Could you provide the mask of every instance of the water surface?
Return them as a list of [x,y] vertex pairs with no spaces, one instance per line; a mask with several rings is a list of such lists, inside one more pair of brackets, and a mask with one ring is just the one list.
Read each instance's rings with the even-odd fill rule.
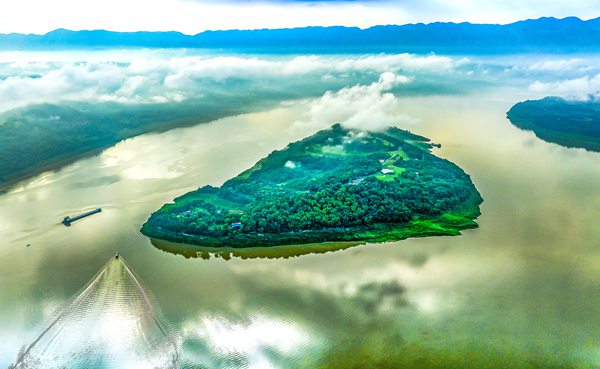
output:
[[[0,196],[0,302],[0,368],[13,363],[20,348],[34,339],[51,313],[84,285],[117,250],[153,293],[167,318],[174,324],[183,339],[182,359],[209,367],[286,367],[345,366],[369,363],[427,367],[437,357],[439,365],[506,367],[555,366],[599,367],[600,355],[600,226],[600,175],[599,154],[546,143],[508,123],[504,114],[516,101],[528,97],[518,89],[500,86],[492,91],[464,96],[401,97],[399,109],[418,120],[405,127],[442,144],[435,154],[452,161],[469,173],[484,199],[478,228],[457,237],[435,237],[352,247],[333,252],[275,259],[230,257],[189,258],[158,249],[138,231],[151,212],[176,197],[205,184],[217,186],[246,169],[268,153],[319,129],[294,123],[310,107],[308,101],[284,105],[275,110],[223,119],[215,122],[126,140],[94,157],[82,160],[57,172],[45,173]],[[65,227],[60,224],[62,217],[102,206],[103,212]]]

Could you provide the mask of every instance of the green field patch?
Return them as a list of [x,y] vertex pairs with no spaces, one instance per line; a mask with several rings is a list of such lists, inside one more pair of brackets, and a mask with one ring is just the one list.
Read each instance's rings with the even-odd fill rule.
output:
[[334,146],[323,146],[321,149],[322,154],[326,155],[335,156],[341,156],[345,155],[345,151],[343,146],[341,145],[336,145]]
[[375,175],[376,180],[387,182],[396,180],[402,173],[406,171],[406,168],[398,167],[397,167],[393,165],[388,165],[383,168],[391,171],[392,169],[393,173],[386,174],[382,173],[381,172]]

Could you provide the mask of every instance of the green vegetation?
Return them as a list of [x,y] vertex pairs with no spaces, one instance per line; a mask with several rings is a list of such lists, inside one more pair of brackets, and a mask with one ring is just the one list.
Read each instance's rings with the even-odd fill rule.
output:
[[189,101],[185,103],[141,104],[132,105],[112,103],[64,103],[60,105],[43,104],[17,109],[0,114],[0,189],[7,187],[17,181],[45,170],[56,169],[79,158],[105,149],[124,139],[153,131],[159,131],[211,121],[226,116],[230,116],[271,107],[275,100],[254,101],[250,98],[240,104],[241,98],[216,98],[205,101]]
[[188,92],[191,97],[181,102],[147,103],[86,102],[78,101],[61,101],[54,104],[35,104],[0,113],[0,190],[6,189],[18,181],[48,170],[54,170],[84,157],[98,153],[124,139],[151,132],[161,132],[175,128],[205,123],[225,117],[273,109],[282,101],[321,96],[326,90],[336,90],[353,83],[370,83],[374,80],[367,74],[344,76],[326,82],[318,74],[299,79],[261,78],[237,78],[215,81],[211,79],[204,79]]
[[423,344],[412,342],[405,342],[397,335],[389,335],[387,341],[382,338],[363,338],[361,343],[357,340],[339,343],[332,349],[324,353],[318,364],[306,367],[359,369],[368,368],[394,369],[501,369],[509,367],[516,369],[537,369],[541,368],[550,369],[593,368],[593,365],[580,358],[573,359],[565,354],[556,356],[536,350],[516,351],[506,351],[496,350],[482,345],[476,348],[466,345],[457,345],[449,349],[429,347]]
[[382,132],[362,132],[335,125],[301,141],[293,143],[283,150],[273,152],[250,169],[223,184],[220,188],[206,186],[177,198],[174,203],[167,204],[152,215],[142,228],[142,233],[153,238],[212,247],[242,247],[304,244],[328,241],[343,242],[380,242],[432,235],[458,235],[462,229],[478,227],[474,220],[479,214],[479,204],[483,201],[466,173],[455,165],[430,153],[431,145],[426,138],[395,128],[390,128]]
[[512,124],[522,129],[533,131],[537,137],[545,141],[558,144],[567,147],[583,148],[590,151],[600,151],[600,101],[596,100],[584,101],[569,101],[555,97],[547,97],[540,100],[530,100],[516,104],[509,111],[507,115]]

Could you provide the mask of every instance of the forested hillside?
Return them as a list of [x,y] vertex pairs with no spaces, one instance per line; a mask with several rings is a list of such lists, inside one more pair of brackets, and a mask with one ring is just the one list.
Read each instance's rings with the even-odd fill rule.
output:
[[540,100],[530,100],[518,103],[511,108],[507,114],[510,121],[519,128],[533,131],[537,137],[545,141],[558,144],[567,147],[583,148],[590,151],[600,151],[600,102],[593,99],[586,101],[571,101],[556,97],[547,97]]
[[182,196],[153,214],[141,231],[151,237],[210,246],[261,246],[329,241],[382,241],[429,235],[458,234],[460,229],[476,227],[474,220],[479,214],[479,205],[482,200],[467,174],[455,165],[430,153],[431,145],[426,138],[395,128],[390,128],[383,132],[366,132],[347,129],[336,125],[299,142],[293,143],[283,150],[275,151],[248,170],[217,188],[208,186]]

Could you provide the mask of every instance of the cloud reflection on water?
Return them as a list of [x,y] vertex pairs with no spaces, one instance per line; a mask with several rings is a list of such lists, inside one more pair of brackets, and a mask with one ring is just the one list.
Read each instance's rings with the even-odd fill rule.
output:
[[[510,125],[503,116],[515,99],[538,97],[527,89],[531,76],[522,70],[505,73],[506,60],[494,60],[486,65],[494,90],[480,88],[467,95],[434,94],[411,96],[394,91],[401,104],[398,111],[420,119],[412,130],[443,144],[436,154],[456,163],[470,174],[484,198],[480,227],[461,236],[408,240],[391,244],[358,246],[334,252],[284,259],[226,259],[192,260],[160,252],[137,232],[149,213],[175,197],[204,184],[218,185],[243,171],[265,155],[311,133],[310,129],[296,131],[289,129],[299,116],[311,108],[311,99],[281,105],[277,110],[220,120],[214,123],[128,140],[101,154],[23,184],[19,190],[0,196],[0,227],[3,232],[2,263],[0,291],[0,338],[11,343],[8,349],[2,347],[1,364],[14,359],[14,342],[26,342],[33,326],[43,320],[43,305],[65,301],[116,248],[125,253],[155,293],[165,312],[180,327],[199,327],[188,341],[187,354],[204,356],[208,363],[220,359],[252,364],[253,358],[291,366],[300,358],[321,367],[371,363],[418,363],[420,368],[436,367],[427,360],[437,357],[459,367],[469,367],[456,357],[497,368],[508,361],[516,367],[528,368],[527,362],[550,367],[557,362],[572,366],[594,366],[598,359],[598,291],[599,265],[597,220],[600,198],[595,186],[600,174],[597,155],[536,141],[534,145],[522,145],[531,136]],[[270,344],[239,343],[238,355],[228,355],[208,343],[224,341],[212,336],[252,331],[272,324],[279,333],[292,330],[298,346],[284,355],[271,356]],[[144,162],[160,167],[159,174],[185,167],[184,176],[133,180],[124,176],[117,183],[72,188],[70,184],[117,175]],[[99,204],[108,210],[98,217],[68,230],[57,224],[61,214]],[[543,80],[551,81],[572,72],[548,73]],[[130,154],[110,159],[119,150]]]

